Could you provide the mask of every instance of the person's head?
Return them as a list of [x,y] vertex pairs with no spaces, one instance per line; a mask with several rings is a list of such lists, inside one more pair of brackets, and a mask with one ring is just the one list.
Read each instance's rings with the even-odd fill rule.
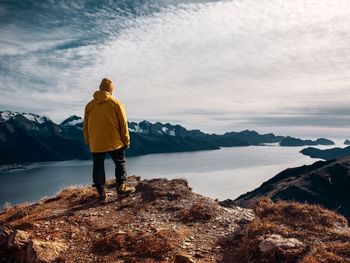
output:
[[103,78],[100,84],[99,89],[99,90],[104,91],[111,93],[112,93],[115,87],[113,82],[112,80],[107,78]]

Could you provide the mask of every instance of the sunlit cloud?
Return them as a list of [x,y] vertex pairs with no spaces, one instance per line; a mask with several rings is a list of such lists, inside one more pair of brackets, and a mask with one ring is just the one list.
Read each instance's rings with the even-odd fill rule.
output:
[[[350,2],[346,0],[296,1],[268,0],[244,0],[237,1],[151,1],[147,4],[135,1],[132,5],[105,1],[97,6],[85,1],[57,1],[63,21],[52,11],[50,1],[37,7],[50,11],[46,16],[39,13],[35,24],[26,26],[18,17],[10,23],[1,22],[0,31],[2,35],[0,57],[0,103],[3,107],[16,105],[50,115],[54,119],[60,119],[72,114],[81,115],[86,102],[90,99],[101,78],[107,76],[115,80],[117,88],[115,93],[125,104],[130,119],[176,120],[190,128],[199,128],[209,131],[237,130],[246,128],[279,130],[284,131],[286,127],[320,127],[325,130],[347,128],[346,106],[350,99],[350,48],[350,30]],[[12,9],[6,6],[0,8],[0,12],[8,13]],[[17,100],[24,95],[30,100]],[[45,27],[44,20],[49,20]]]

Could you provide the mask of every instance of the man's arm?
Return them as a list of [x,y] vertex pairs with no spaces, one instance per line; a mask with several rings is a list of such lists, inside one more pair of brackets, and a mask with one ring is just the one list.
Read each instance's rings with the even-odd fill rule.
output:
[[127,118],[124,105],[120,102],[116,104],[119,106],[117,112],[117,118],[119,126],[119,130],[122,142],[123,142],[124,146],[125,149],[129,147],[130,143],[130,139],[128,127]]
[[87,110],[88,106],[88,104],[85,108],[84,117],[83,129],[84,137],[86,144],[89,145],[89,141],[88,126],[88,120],[89,116],[88,109]]

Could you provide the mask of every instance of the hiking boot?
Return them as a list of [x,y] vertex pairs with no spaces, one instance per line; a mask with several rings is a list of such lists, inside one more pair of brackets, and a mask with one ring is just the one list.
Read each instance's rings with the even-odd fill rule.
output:
[[134,192],[135,192],[135,187],[129,186],[127,186],[125,182],[121,182],[117,184],[117,193],[122,195],[125,194],[130,194]]
[[99,200],[105,200],[106,198],[106,194],[105,187],[103,186],[97,186],[96,188],[99,195]]

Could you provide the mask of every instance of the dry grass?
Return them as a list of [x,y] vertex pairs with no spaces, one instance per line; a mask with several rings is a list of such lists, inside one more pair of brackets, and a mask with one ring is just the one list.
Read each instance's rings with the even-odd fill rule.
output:
[[315,246],[311,252],[300,262],[303,263],[343,263],[350,262],[350,244],[337,241],[333,242],[330,242],[326,244],[322,243],[317,246]]
[[134,244],[134,253],[138,256],[143,257],[147,257],[159,259],[162,259],[168,252],[173,250],[173,246],[170,241],[166,234],[158,233],[153,234],[147,233],[142,233],[138,238],[138,239]]
[[177,216],[184,222],[193,222],[204,221],[208,221],[216,216],[217,212],[217,210],[213,208],[213,206],[207,201],[203,199],[199,199],[193,204],[188,208],[181,209],[178,213]]
[[90,201],[96,199],[97,195],[95,189],[91,187],[79,188],[73,187],[69,187],[58,194],[58,196],[50,198],[45,198],[41,199],[39,203],[34,204],[30,203],[23,203],[19,205],[12,206],[8,206],[6,210],[0,214],[0,226],[6,224],[15,228],[26,230],[34,228],[31,222],[38,220],[49,220],[49,218],[45,218],[54,210],[53,206],[62,209],[69,209],[73,207],[80,207]]
[[13,221],[24,218],[33,210],[33,205],[30,203],[23,203],[21,204],[7,207],[7,209],[3,211],[5,212],[0,213],[0,225]]
[[[242,239],[240,241],[239,256],[243,262],[263,262],[267,261],[272,263],[276,262],[329,263],[343,263],[350,262],[350,233],[346,219],[342,216],[331,211],[324,209],[319,206],[302,204],[295,202],[290,202],[282,201],[275,203],[268,199],[264,198],[256,201],[254,205],[254,210],[257,218],[247,225],[244,230]],[[279,248],[272,254],[266,255],[259,250],[259,242],[272,234],[278,234],[286,238],[296,238],[304,244],[302,247],[285,249]]]
[[76,203],[73,201],[79,201],[79,203],[83,200],[94,198],[96,197],[96,190],[92,187],[79,188],[77,187],[72,187],[65,189],[60,193],[54,199],[58,200],[61,199],[69,199],[70,204],[71,203]]
[[147,258],[157,260],[162,260],[170,252],[174,249],[171,238],[176,233],[164,233],[160,232],[152,233],[140,232],[136,233],[129,231],[130,232],[123,233],[111,234],[102,239],[95,242],[92,246],[91,251],[96,254],[102,255],[106,255],[115,252],[121,252],[126,251],[132,254],[126,254],[126,257],[138,257],[143,260]]
[[2,210],[6,211],[7,210],[13,207],[13,205],[9,202],[5,202],[3,206],[2,205]]
[[263,220],[274,221],[281,223],[293,228],[305,228],[311,230],[324,230],[324,228],[332,228],[336,225],[344,227],[348,226],[347,220],[342,216],[336,213],[316,205],[310,205],[293,202],[280,201],[274,204],[270,199],[264,198],[256,201],[254,205],[254,210],[257,217]]
[[[184,205],[191,204],[197,199],[197,195],[191,193],[185,180],[171,180],[160,179],[145,183],[140,182],[138,189],[134,194],[126,198],[122,198],[115,194],[115,180],[108,181],[106,186],[109,194],[107,201],[103,202],[98,201],[96,189],[92,187],[70,187],[62,191],[55,197],[44,198],[36,204],[28,204],[7,208],[6,212],[0,214],[0,230],[3,225],[11,229],[24,230],[30,235],[30,239],[47,242],[56,241],[69,245],[70,249],[61,253],[59,258],[68,262],[78,261],[86,258],[88,262],[96,262],[95,257],[100,262],[114,262],[121,260],[128,262],[164,262],[178,252],[185,237],[192,236],[198,232],[176,220],[172,220]],[[206,210],[210,210],[207,205],[214,205],[209,203],[195,204],[190,210],[196,220],[211,218],[211,214],[206,215]],[[14,253],[6,242],[0,245],[0,262],[8,262],[12,254],[17,258],[22,250]],[[155,200],[151,202],[143,198],[149,195],[153,196]],[[129,184],[137,184],[137,178],[134,179]],[[200,228],[201,224],[195,226]],[[206,231],[202,235],[207,235]]]

